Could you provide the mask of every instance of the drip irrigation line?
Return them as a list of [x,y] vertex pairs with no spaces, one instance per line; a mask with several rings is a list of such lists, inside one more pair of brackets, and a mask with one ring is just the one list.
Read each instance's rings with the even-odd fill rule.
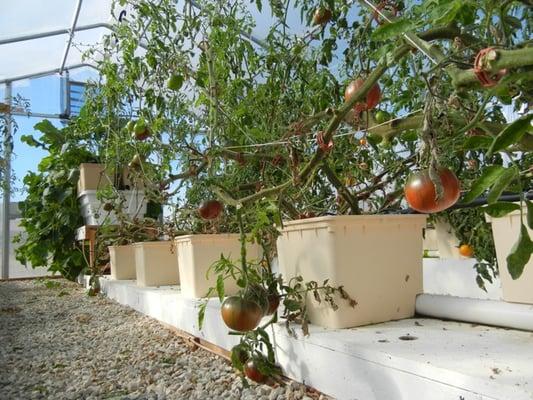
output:
[[[457,203],[446,210],[454,210],[468,208],[473,208],[484,205],[488,204],[487,197],[480,197],[467,204],[461,203]],[[521,197],[519,194],[512,194],[508,195],[503,195],[497,200],[504,202],[516,202],[520,201]],[[401,214],[418,214],[420,213],[410,208],[398,211]],[[529,200],[533,200],[533,191],[529,191],[531,192],[524,193],[524,198]]]
[[[291,142],[287,140],[277,141],[262,143],[238,146],[230,146],[220,148],[223,150],[234,150],[246,148],[256,148],[274,146],[285,145],[291,143]],[[355,133],[366,133],[371,131],[382,126],[387,125],[395,121],[403,119],[407,117],[418,113],[422,111],[422,109],[418,109],[402,116],[394,118],[366,129],[359,130]],[[345,133],[333,135],[334,139],[335,138],[354,135],[353,132]],[[307,139],[308,142],[316,142],[316,138]]]

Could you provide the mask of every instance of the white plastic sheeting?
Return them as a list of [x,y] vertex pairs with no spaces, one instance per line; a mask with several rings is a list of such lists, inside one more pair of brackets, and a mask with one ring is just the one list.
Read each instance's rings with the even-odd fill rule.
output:
[[[88,47],[99,43],[103,34],[107,34],[121,11],[121,7],[117,5],[113,8],[113,0],[3,0],[1,5],[0,20],[0,83],[28,78],[56,74],[61,67],[66,47],[69,47],[68,54],[65,65],[66,69],[76,68],[83,64],[83,52]],[[260,12],[252,1],[248,8],[257,25],[251,35],[259,40],[265,36],[275,21],[267,2],[263,2],[263,7]],[[308,28],[300,21],[299,11],[289,8],[287,18],[288,31],[301,36]],[[79,1],[82,3],[73,34],[72,46],[68,46],[70,33]],[[186,0],[176,0],[176,7],[181,10]],[[197,8],[200,2],[190,1]]]
[[[34,76],[53,74],[55,69],[60,69],[67,45],[78,1],[72,0],[25,0],[9,1],[2,1],[2,9],[0,15],[0,82]],[[108,26],[114,21],[111,12],[112,0],[82,0],[79,15],[75,26],[84,30],[74,31],[72,43],[69,49],[65,65],[67,68],[82,64],[82,53],[89,46],[97,44],[105,32],[109,32]]]

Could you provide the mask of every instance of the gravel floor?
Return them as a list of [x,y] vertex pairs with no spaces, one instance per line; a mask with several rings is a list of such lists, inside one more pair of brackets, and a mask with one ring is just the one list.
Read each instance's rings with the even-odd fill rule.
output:
[[103,297],[88,297],[78,285],[61,280],[22,281],[0,282],[0,395],[1,400],[16,399],[209,399],[217,400],[248,399],[274,400],[289,399],[327,399],[312,392],[305,392],[305,388],[295,383],[282,387],[273,388],[265,385],[255,385],[243,390],[240,380],[227,361],[201,349],[193,349],[182,339],[155,321]]

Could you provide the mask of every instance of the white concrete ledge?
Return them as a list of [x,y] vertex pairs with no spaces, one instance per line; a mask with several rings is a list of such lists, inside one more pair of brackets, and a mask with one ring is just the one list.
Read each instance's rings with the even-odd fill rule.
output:
[[[533,333],[431,319],[408,319],[399,321],[343,330],[326,330],[312,325],[310,337],[290,338],[281,323],[272,330],[278,359],[286,375],[339,399],[382,400],[460,400],[533,400]],[[208,304],[204,329],[200,331],[197,324],[197,300],[181,297],[179,287],[138,288],[133,281],[113,281],[103,278],[101,282],[102,290],[108,297],[147,315],[227,349],[238,343],[238,337],[226,335],[228,330],[221,319],[218,299],[212,299]],[[415,340],[402,340],[405,336],[417,338]]]

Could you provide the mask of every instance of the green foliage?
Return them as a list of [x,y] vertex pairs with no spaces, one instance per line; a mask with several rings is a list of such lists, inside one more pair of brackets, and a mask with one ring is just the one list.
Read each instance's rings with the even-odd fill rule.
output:
[[84,224],[78,204],[76,188],[77,176],[74,171],[78,170],[80,163],[95,161],[94,154],[80,146],[79,140],[70,128],[57,129],[47,119],[35,125],[35,129],[41,132],[42,136],[38,139],[30,136],[24,138],[27,144],[47,150],[49,154],[38,164],[38,173],[30,172],[23,180],[28,196],[20,205],[22,218],[21,225],[25,233],[16,238],[21,244],[16,251],[17,260],[33,267],[42,266],[53,272],[57,272],[69,279],[74,280],[86,265],[86,261],[80,248],[75,243],[75,230]]
[[[361,2],[343,0],[309,1],[201,2],[201,7],[177,8],[175,1],[121,0],[117,4],[131,6],[134,11],[104,40],[105,48],[90,50],[86,56],[95,60],[103,76],[90,90],[75,127],[81,132],[89,132],[102,149],[94,152],[108,165],[131,165],[132,174],[146,182],[146,193],[152,202],[176,210],[164,227],[171,236],[183,233],[242,232],[243,248],[238,266],[223,256],[210,270],[219,277],[211,293],[223,299],[226,279],[235,279],[246,296],[254,285],[283,296],[285,320],[307,324],[305,305],[309,298],[335,306],[338,298],[355,305],[343,288],[317,282],[293,281],[287,285],[269,271],[281,220],[324,215],[398,212],[405,207],[402,188],[411,171],[440,165],[450,167],[460,179],[467,204],[486,194],[490,200],[486,211],[498,216],[515,207],[500,202],[501,194],[521,194],[531,188],[532,139],[526,116],[509,125],[502,106],[509,103],[517,112],[532,104],[530,50],[524,40],[531,36],[531,10],[520,2],[437,0],[380,4],[394,21],[387,23]],[[475,247],[480,286],[494,274],[494,249],[481,210],[450,213],[449,219],[461,240]],[[492,90],[481,86],[472,69],[477,53],[488,46],[497,49],[498,62],[509,62],[509,72]],[[357,90],[357,106],[344,102],[343,95],[349,82],[361,77],[365,90],[380,85],[379,110],[392,118],[378,124],[376,110],[361,110],[367,94]],[[326,24],[294,33],[286,10],[293,6],[307,24],[318,6],[330,8],[333,18]],[[259,357],[270,345],[260,329],[243,336],[247,353],[266,371],[273,360]],[[272,23],[259,43],[248,39],[256,26],[249,6],[271,11]],[[203,201],[217,198],[225,203],[223,215],[215,221],[201,221],[196,209]],[[141,142],[131,137],[131,121],[142,121],[152,134]],[[261,260],[246,259],[245,240],[260,244],[266,256]],[[526,255],[515,250],[511,263],[516,274]],[[126,229],[119,235],[129,242],[135,235]],[[202,321],[207,303],[202,304],[199,317]],[[482,59],[489,66],[495,60]],[[147,48],[139,52],[140,42]]]

